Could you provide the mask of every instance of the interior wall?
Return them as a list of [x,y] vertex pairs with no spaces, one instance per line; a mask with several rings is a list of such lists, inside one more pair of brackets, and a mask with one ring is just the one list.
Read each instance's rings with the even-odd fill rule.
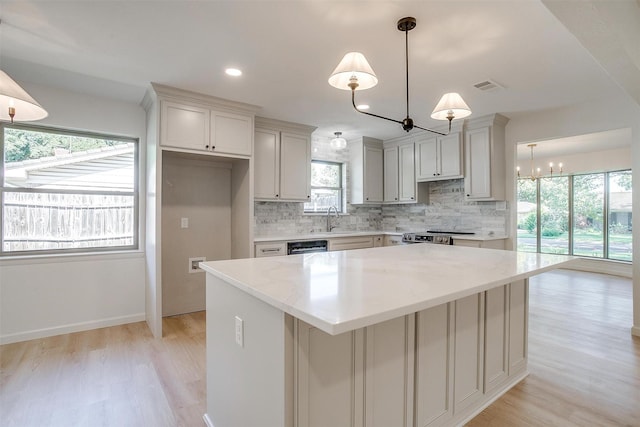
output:
[[[190,272],[189,258],[204,257],[207,261],[231,259],[231,163],[217,163],[206,156],[193,156],[185,157],[177,153],[165,151],[163,155],[162,212],[162,296],[163,316],[167,316],[205,310],[205,273],[201,270]],[[183,218],[188,222],[187,227],[182,224]]]
[[[91,255],[13,257],[0,259],[0,343],[13,342],[70,332],[144,320],[145,316],[145,298],[144,294],[145,272],[144,252],[145,232],[144,228],[145,200],[141,196],[139,221],[140,250],[124,253],[104,255],[97,254]],[[34,124],[119,135],[138,138],[140,142],[140,160],[139,173],[140,195],[145,194],[145,112],[139,105],[86,95],[50,87],[20,82],[23,86],[50,114],[47,118]]]

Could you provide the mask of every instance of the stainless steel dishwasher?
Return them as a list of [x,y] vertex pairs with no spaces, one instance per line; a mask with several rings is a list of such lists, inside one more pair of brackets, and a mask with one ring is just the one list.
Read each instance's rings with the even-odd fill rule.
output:
[[328,251],[328,240],[313,240],[311,241],[296,241],[287,243],[287,255],[304,254],[309,253],[324,252]]

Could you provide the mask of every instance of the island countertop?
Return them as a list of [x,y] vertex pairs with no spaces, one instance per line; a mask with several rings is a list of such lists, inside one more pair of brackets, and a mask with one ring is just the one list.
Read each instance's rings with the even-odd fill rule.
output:
[[336,335],[416,312],[554,269],[571,262],[574,258],[567,256],[472,248],[441,245],[415,244],[411,245],[276,257],[243,259],[205,262],[200,264],[202,269],[272,306],[306,322],[329,334]]

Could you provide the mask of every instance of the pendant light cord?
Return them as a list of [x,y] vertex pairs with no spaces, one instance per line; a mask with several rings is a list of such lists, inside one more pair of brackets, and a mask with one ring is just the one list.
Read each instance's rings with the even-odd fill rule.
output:
[[405,63],[406,85],[406,117],[409,118],[409,75],[408,52],[408,29],[405,28],[404,33],[405,31]]

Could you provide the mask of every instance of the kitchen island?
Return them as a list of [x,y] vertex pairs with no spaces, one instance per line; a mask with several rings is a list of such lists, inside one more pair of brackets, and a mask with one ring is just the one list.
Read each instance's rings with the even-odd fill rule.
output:
[[218,427],[245,426],[419,426],[456,425],[468,420],[527,375],[528,277],[571,263],[571,257],[450,246],[422,244],[280,257],[207,262],[200,265],[207,273],[207,425]]

